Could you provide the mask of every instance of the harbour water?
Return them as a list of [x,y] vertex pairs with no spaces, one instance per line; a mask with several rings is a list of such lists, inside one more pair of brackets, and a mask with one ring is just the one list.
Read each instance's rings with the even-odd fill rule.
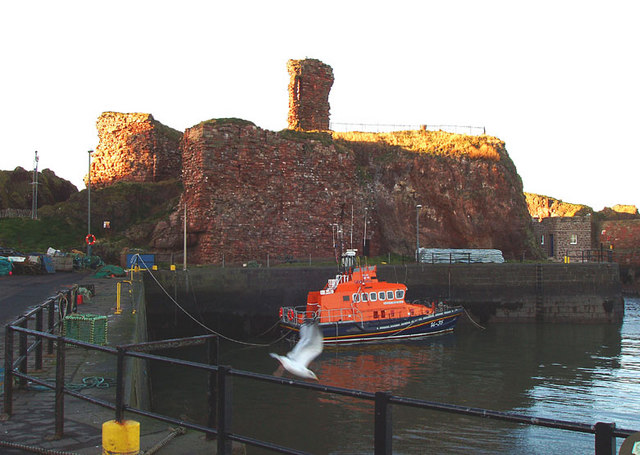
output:
[[[466,406],[583,423],[614,422],[620,428],[640,431],[640,298],[626,298],[623,325],[496,324],[480,329],[471,324],[460,325],[452,334],[415,341],[342,347],[328,346],[311,365],[323,384],[372,392],[388,391],[395,395]],[[369,454],[373,452],[373,402],[233,378],[233,432],[317,454]],[[501,454],[594,453],[594,436],[590,435],[439,412],[393,406],[394,454],[448,453]],[[204,423],[206,383],[205,375],[153,364],[152,370],[154,403],[157,411]],[[240,369],[267,374],[276,371],[277,363],[268,352],[286,353],[290,346],[281,342],[269,347],[251,347],[223,342],[219,362]],[[193,350],[181,355],[197,359],[203,353]],[[272,453],[248,447],[248,454]]]

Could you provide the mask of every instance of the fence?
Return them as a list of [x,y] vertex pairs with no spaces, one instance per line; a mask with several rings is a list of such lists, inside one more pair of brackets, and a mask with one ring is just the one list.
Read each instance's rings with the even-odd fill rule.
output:
[[445,125],[436,125],[422,124],[418,125],[398,124],[378,124],[356,123],[344,123],[330,122],[330,130],[342,132],[356,131],[365,132],[379,132],[408,131],[414,130],[433,131],[444,131],[457,134],[478,135],[482,135],[486,134],[486,128],[483,126]]
[[569,250],[562,252],[560,257],[565,259],[563,261],[572,263],[575,262],[614,262],[620,264],[627,264],[640,265],[640,249],[617,250],[609,249],[591,249],[589,250]]
[[[218,349],[217,338],[211,335],[111,347],[95,345],[55,335],[54,331],[61,321],[55,322],[55,299],[50,299],[44,303],[7,326],[5,334],[5,379],[4,412],[10,417],[13,411],[14,376],[23,387],[29,381],[55,391],[55,436],[62,439],[64,431],[64,393],[96,405],[114,410],[116,421],[123,422],[125,412],[148,417],[205,433],[208,439],[216,439],[218,454],[230,454],[232,441],[285,454],[304,454],[305,452],[234,433],[231,427],[233,386],[231,378],[236,377],[349,397],[373,402],[374,412],[374,454],[379,455],[392,454],[392,406],[403,406],[483,418],[590,434],[595,435],[595,455],[616,455],[616,437],[628,437],[636,431],[616,428],[615,423],[602,423],[588,424],[534,417],[517,414],[428,401],[392,395],[386,392],[373,393],[293,380],[239,370],[217,364]],[[208,406],[208,416],[207,425],[196,424],[153,412],[129,406],[124,399],[126,357],[164,362],[208,372],[207,400]],[[117,356],[115,403],[87,396],[65,386],[65,349],[68,344]],[[56,344],[56,378],[54,384],[29,375],[27,367],[28,355],[34,351],[36,368],[41,368],[43,345],[46,340],[50,354]],[[152,350],[206,343],[208,347],[207,364],[149,354]],[[43,331],[43,315],[46,308],[49,312],[49,322],[47,331]],[[18,357],[14,357],[14,337],[17,333],[19,337]],[[36,329],[29,329],[28,322],[35,318]],[[28,336],[35,340],[28,346]],[[68,295],[64,298],[69,302],[72,296]]]

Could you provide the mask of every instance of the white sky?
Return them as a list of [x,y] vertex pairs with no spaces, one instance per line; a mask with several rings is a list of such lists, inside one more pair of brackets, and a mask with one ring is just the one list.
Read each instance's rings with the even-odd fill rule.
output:
[[448,124],[486,126],[487,133],[503,139],[527,190],[599,209],[619,203],[640,205],[640,191],[637,186],[640,151],[640,52],[639,4],[635,1],[407,1],[224,1],[49,1],[3,1],[0,16],[0,169],[10,170],[18,166],[33,170],[35,149],[40,154],[40,169],[49,168],[81,189],[88,166],[87,151],[97,146],[96,120],[103,111],[147,112],[163,123],[181,131],[209,118],[241,117],[273,131],[285,128],[288,104],[286,63],[288,59],[317,58],[332,66],[335,80],[330,96],[332,122],[398,124]]

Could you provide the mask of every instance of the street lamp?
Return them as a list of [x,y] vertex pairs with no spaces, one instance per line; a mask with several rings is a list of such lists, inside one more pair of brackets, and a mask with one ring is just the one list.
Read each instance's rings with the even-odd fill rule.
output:
[[86,242],[87,240],[87,259],[89,259],[91,255],[91,246],[90,242],[91,234],[91,155],[94,150],[88,150],[88,177],[87,181],[88,201],[88,222],[87,227],[88,231]]
[[419,262],[419,248],[420,250],[419,241],[419,214],[420,210],[422,207],[422,205],[418,204],[416,206],[416,262]]

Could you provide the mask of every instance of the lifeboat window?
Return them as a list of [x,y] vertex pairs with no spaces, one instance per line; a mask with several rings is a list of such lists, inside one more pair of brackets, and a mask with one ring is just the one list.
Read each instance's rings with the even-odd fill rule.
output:
[[368,300],[368,294],[366,293],[362,293],[362,295],[361,299],[363,302],[367,302]]
[[379,300],[385,300],[385,293],[384,291],[380,291],[378,294],[379,298]]
[[385,318],[385,310],[381,310],[381,318]]
[[394,296],[394,295],[393,291],[389,290],[388,292],[387,290],[387,298],[388,300],[392,300]]
[[404,290],[396,290],[395,295],[397,300],[398,299],[402,299],[404,296]]
[[344,295],[343,297],[343,301],[347,302],[349,301],[349,297],[348,295]]
[[371,292],[369,295],[370,302],[371,301],[377,301],[377,294],[375,292]]
[[394,310],[391,310],[390,315],[391,318],[395,317],[394,316]]
[[355,293],[354,293],[352,297],[353,298],[353,302],[358,303],[359,301],[359,294]]
[[378,311],[374,311],[373,314],[374,319],[377,319],[378,317]]

